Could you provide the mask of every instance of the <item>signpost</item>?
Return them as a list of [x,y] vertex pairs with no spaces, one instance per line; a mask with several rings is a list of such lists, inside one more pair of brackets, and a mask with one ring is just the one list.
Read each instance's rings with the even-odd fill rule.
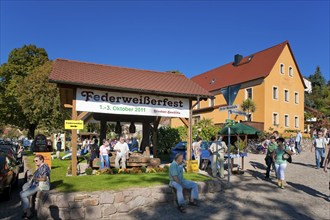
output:
[[225,106],[219,107],[219,111],[226,111],[229,110],[227,111],[239,108],[239,105],[227,105],[229,106]]
[[[70,130],[72,130],[72,175],[75,176],[77,175],[77,134],[77,130],[82,129],[84,128],[84,124],[83,120],[65,120],[65,129]],[[77,118],[77,111],[76,113],[75,108],[76,107],[72,108],[72,118],[75,119]],[[75,100],[73,100],[73,104],[75,107]]]
[[82,129],[84,128],[84,124],[83,120],[65,120],[65,129],[70,130],[76,129],[77,130]]
[[[237,85],[231,86],[221,89],[221,93],[222,93],[228,105],[228,106],[232,106],[235,99],[241,86],[241,84],[239,84]],[[231,168],[230,159],[230,126],[228,126],[228,188],[230,188],[230,172]],[[230,121],[230,110],[228,110],[228,118]],[[220,108],[219,109],[220,111]]]
[[245,116],[249,115],[247,113],[239,110],[230,110],[231,114],[241,115]]

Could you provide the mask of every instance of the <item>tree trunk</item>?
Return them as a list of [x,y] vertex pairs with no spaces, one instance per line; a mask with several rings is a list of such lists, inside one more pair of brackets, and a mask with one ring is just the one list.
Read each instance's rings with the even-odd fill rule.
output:
[[37,127],[38,126],[34,124],[30,124],[29,128],[28,129],[28,138],[30,139],[34,139],[35,133],[35,131]]

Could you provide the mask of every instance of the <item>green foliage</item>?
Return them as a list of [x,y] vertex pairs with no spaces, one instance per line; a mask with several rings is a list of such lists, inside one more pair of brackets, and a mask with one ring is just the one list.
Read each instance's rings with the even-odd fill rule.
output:
[[63,126],[63,120],[69,113],[60,108],[59,92],[55,84],[48,83],[48,75],[52,67],[52,63],[48,61],[48,56],[44,48],[38,48],[34,45],[25,45],[21,48],[16,48],[9,53],[8,62],[1,65],[0,72],[0,77],[4,77],[4,82],[0,84],[0,121],[4,124],[15,126],[22,129],[28,129],[30,138],[34,136],[34,132],[38,127],[50,131],[57,129]]
[[[314,73],[308,77],[312,84],[312,93],[308,94],[305,94],[305,104],[306,106],[314,108],[318,110],[324,114],[328,117],[330,116],[330,85],[327,85],[324,78],[322,74],[319,66],[318,65]],[[320,118],[322,116],[318,115],[312,114],[306,116],[311,117],[309,118],[314,117]],[[323,120],[327,120],[326,118]]]
[[181,126],[177,128],[180,138],[181,141],[187,141],[188,136],[187,133],[187,127],[185,126]]
[[141,169],[142,173],[145,173],[147,169],[145,166],[142,166]]
[[169,153],[171,148],[177,143],[180,142],[180,136],[178,130],[178,129],[167,127],[162,127],[158,129],[158,140],[157,149],[160,154]]
[[169,166],[167,165],[166,164],[163,168],[163,172],[168,173],[169,171]]
[[64,109],[60,107],[60,103],[59,90],[55,84],[48,82],[48,76],[52,68],[52,62],[49,61],[43,65],[37,68],[30,74],[24,78],[23,83],[17,90],[21,95],[17,97],[17,101],[22,108],[22,110],[28,121],[32,124],[39,125],[53,130],[62,129],[65,118],[68,118],[68,113],[64,111]]
[[242,110],[248,114],[248,120],[251,121],[251,117],[250,113],[254,113],[256,110],[256,105],[254,101],[252,99],[248,98],[249,99],[244,100],[241,106]]
[[326,82],[325,83],[325,78],[324,78],[319,66],[317,66],[315,72],[307,78],[311,81],[313,90],[314,88],[315,87],[321,87],[325,86]]
[[93,172],[92,168],[86,168],[85,172],[87,176],[88,175],[92,175]]
[[246,145],[244,141],[242,141],[239,137],[238,139],[235,143],[234,146],[235,144],[236,149],[237,149],[241,152],[243,152],[244,148],[245,150]]
[[118,174],[119,170],[118,168],[113,168],[112,170],[113,174]]
[[219,127],[214,125],[213,124],[212,119],[207,119],[203,118],[203,119],[193,126],[193,137],[199,137],[203,140],[208,141],[210,140],[212,136],[216,136],[219,130]]

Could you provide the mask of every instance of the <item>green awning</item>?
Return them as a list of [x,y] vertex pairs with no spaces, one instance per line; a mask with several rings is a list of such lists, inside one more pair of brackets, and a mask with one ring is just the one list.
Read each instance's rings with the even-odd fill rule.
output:
[[[231,135],[260,135],[261,133],[260,131],[252,127],[241,123],[238,123],[231,127]],[[221,135],[228,135],[228,127],[225,127],[219,131],[218,134]]]

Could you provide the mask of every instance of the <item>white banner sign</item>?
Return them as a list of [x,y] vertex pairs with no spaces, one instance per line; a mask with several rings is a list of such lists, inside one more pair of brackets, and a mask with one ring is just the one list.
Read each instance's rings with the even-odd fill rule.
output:
[[82,89],[78,88],[76,94],[76,111],[82,111],[103,113],[114,114],[137,115],[159,116],[168,117],[176,117],[189,118],[189,100],[187,99],[176,98],[141,94],[125,93],[113,92],[97,90],[87,89]]

